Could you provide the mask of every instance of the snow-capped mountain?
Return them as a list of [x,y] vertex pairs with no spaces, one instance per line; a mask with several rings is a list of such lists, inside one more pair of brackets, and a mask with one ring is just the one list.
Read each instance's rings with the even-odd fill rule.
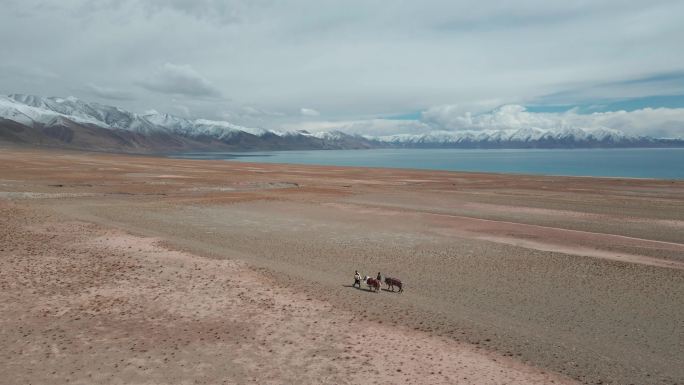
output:
[[0,117],[18,121],[8,116],[22,116],[22,122],[32,121],[38,123],[43,123],[52,118],[58,116],[64,117],[77,123],[92,124],[105,128],[124,130],[142,134],[159,133],[177,134],[190,137],[197,136],[209,136],[221,139],[231,135],[238,131],[259,135],[265,133],[265,130],[239,126],[226,122],[201,119],[191,120],[167,114],[150,111],[144,114],[136,114],[116,107],[83,101],[74,97],[61,98],[55,97],[41,97],[29,95],[12,94],[0,100]]
[[645,140],[646,139],[629,135],[617,130],[606,128],[591,129],[565,128],[554,130],[544,130],[536,128],[523,128],[512,130],[457,131],[436,131],[424,134],[412,135],[395,135],[379,137],[381,141],[403,146],[425,146],[436,145],[440,146],[459,145],[478,145],[484,147],[490,147],[494,145],[501,145],[513,147],[546,143],[569,144],[579,145],[592,143],[597,144],[618,144],[633,143]]
[[27,144],[112,151],[137,152],[205,150],[235,150],[365,148],[372,147],[366,139],[345,134],[344,140],[331,134],[315,135],[302,132],[280,132],[257,128],[240,126],[229,122],[203,119],[188,119],[154,111],[138,114],[116,107],[87,102],[73,97],[63,98],[13,94],[0,97],[0,141]]
[[312,132],[301,130],[284,132],[241,126],[229,122],[203,119],[188,119],[154,111],[137,114],[117,107],[88,102],[72,97],[62,98],[14,94],[0,97],[0,141],[97,150],[136,152],[201,150],[277,150],[300,149],[349,149],[390,147],[449,148],[549,148],[606,147],[684,146],[684,140],[666,140],[631,136],[610,128],[587,129],[563,128],[553,130],[528,127],[513,130],[437,131],[421,134],[402,134],[379,137],[352,135],[340,131]]

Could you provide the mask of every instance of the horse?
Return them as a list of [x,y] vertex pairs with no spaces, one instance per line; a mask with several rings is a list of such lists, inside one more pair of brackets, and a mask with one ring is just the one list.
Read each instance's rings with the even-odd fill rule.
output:
[[401,280],[394,278],[389,277],[385,277],[385,282],[388,286],[388,288],[392,290],[393,293],[394,291],[394,287],[397,286],[399,290],[399,293],[403,292],[403,286]]
[[364,281],[367,286],[368,286],[369,290],[374,290],[376,293],[380,291],[381,283],[382,282],[374,278],[368,277],[370,276],[365,276]]

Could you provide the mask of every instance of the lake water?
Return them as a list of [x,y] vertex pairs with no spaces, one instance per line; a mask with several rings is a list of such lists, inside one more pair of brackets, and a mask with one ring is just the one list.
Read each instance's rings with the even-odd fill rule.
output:
[[405,168],[461,171],[557,175],[621,177],[671,179],[684,179],[684,148],[668,148],[664,149],[570,149],[537,150],[503,149],[473,150],[455,149],[398,149],[342,150],[280,151],[223,153],[212,152],[175,154],[171,157],[197,159],[221,159],[234,161],[349,166]]

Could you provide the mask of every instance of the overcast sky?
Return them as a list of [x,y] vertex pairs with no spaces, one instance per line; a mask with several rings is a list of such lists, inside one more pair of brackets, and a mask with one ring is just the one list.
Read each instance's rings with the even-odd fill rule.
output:
[[0,94],[25,93],[46,96],[75,96],[140,112],[153,109],[181,116],[228,120],[239,124],[277,129],[342,129],[363,133],[421,132],[427,130],[486,129],[487,124],[507,129],[530,124],[602,126],[663,136],[684,136],[684,1],[565,0],[469,1],[392,1],[148,0],[0,0]]

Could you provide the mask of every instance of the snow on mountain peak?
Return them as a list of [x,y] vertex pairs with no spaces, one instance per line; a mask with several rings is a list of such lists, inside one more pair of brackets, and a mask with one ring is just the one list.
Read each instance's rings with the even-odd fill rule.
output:
[[565,127],[554,129],[544,129],[532,127],[523,127],[518,129],[498,130],[478,130],[442,131],[436,131],[420,134],[401,134],[378,137],[378,140],[391,143],[420,144],[431,143],[446,145],[467,142],[497,143],[506,142],[522,142],[526,143],[538,141],[543,139],[559,141],[582,142],[593,140],[604,141],[608,140],[615,142],[626,139],[636,139],[616,130],[607,128],[591,129],[583,129],[572,127]]
[[64,98],[54,97],[43,97],[19,94],[13,94],[2,98],[2,109],[0,109],[0,116],[26,124],[31,124],[35,123],[46,124],[57,116],[67,118],[79,123],[93,124],[105,128],[132,131],[147,134],[153,132],[167,132],[189,136],[209,135],[219,138],[224,138],[239,132],[244,132],[259,136],[269,132],[265,129],[245,127],[223,121],[216,121],[204,119],[191,120],[151,110],[141,114],[136,114],[116,107],[86,102],[72,96]]
[[217,131],[221,130],[236,131],[240,131],[252,134],[253,135],[260,136],[268,132],[267,130],[260,128],[245,127],[228,122],[224,121],[219,121],[204,119],[196,119],[194,122],[196,127],[201,128],[205,130],[212,130]]
[[[311,132],[307,131],[288,131],[282,132],[252,127],[246,127],[225,121],[204,119],[188,119],[152,110],[137,114],[116,107],[87,102],[71,96],[66,98],[46,97],[18,94],[12,94],[7,96],[0,96],[0,118],[12,120],[25,125],[41,124],[46,125],[66,120],[99,126],[104,128],[125,130],[145,134],[160,132],[193,138],[208,137],[220,140],[231,138],[240,133],[244,133],[262,137],[269,134],[284,137],[296,136],[321,139],[332,142],[347,140],[351,135],[338,131]],[[416,134],[402,134],[382,136],[359,136],[358,139],[403,146],[457,146],[470,145],[497,146],[509,144],[516,146],[525,146],[540,142],[574,146],[583,143],[619,143],[623,141],[634,141],[639,138],[627,135],[620,131],[606,127],[590,128],[580,128],[569,126],[547,129],[543,129],[532,125],[506,129],[474,130],[438,130]]]

